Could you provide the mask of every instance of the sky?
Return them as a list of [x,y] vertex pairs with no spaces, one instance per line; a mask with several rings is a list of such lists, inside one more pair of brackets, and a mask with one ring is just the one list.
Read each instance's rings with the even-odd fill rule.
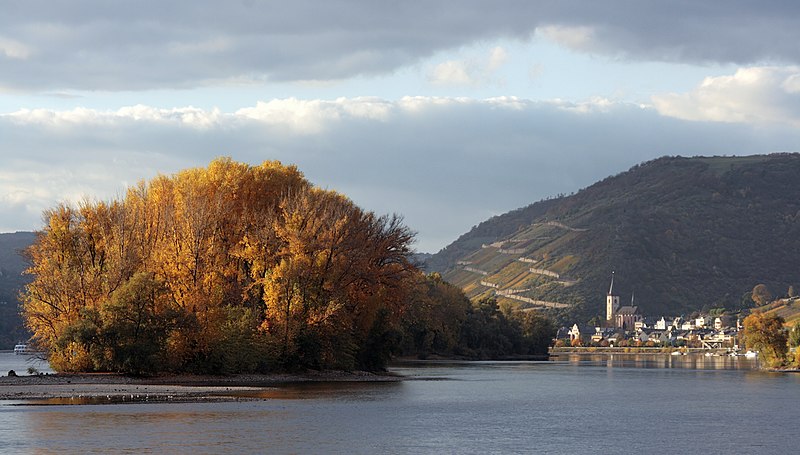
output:
[[255,165],[269,159],[295,165],[316,185],[344,193],[364,208],[380,214],[399,213],[417,234],[416,250],[434,253],[483,220],[558,194],[568,194],[645,161],[666,155],[743,155],[800,151],[800,3],[794,1],[518,0],[438,0],[401,2],[376,0],[210,1],[0,0],[0,233],[42,228],[42,211],[59,203],[119,198],[128,186],[155,176],[203,166],[220,155]]

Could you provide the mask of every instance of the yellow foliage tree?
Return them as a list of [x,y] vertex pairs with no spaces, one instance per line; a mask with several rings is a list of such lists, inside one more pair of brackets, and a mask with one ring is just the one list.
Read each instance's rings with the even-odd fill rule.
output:
[[[44,213],[47,225],[29,251],[33,280],[23,293],[24,317],[38,344],[50,352],[56,369],[68,371],[100,370],[129,365],[150,370],[236,370],[244,367],[228,355],[233,340],[260,349],[266,360],[273,352],[285,366],[341,367],[378,366],[382,361],[367,354],[397,319],[414,269],[408,260],[413,234],[397,217],[380,217],[364,211],[338,193],[313,187],[295,167],[269,161],[255,167],[224,158],[213,161],[207,168],[188,169],[171,176],[160,176],[130,188],[123,200],[93,203],[84,200],[77,208],[62,205]],[[134,354],[155,353],[129,363],[118,359],[120,350],[102,344],[116,330],[131,330],[123,315],[144,314],[130,305],[152,302],[147,314],[163,314],[155,309],[168,306],[173,323],[159,326],[166,336],[151,338],[164,344],[164,350],[149,348],[135,330],[131,343]],[[120,289],[138,297],[134,289],[151,289],[158,283],[160,305],[139,297],[123,298]],[[143,324],[153,326],[158,318],[145,317]]]

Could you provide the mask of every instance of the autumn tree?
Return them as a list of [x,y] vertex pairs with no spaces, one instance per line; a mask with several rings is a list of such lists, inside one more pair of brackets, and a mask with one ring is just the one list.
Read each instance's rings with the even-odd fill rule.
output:
[[745,318],[743,322],[745,346],[749,349],[758,351],[767,365],[775,367],[783,365],[788,350],[787,345],[787,334],[783,327],[784,321],[782,317],[774,315],[767,315],[761,312],[756,311]]
[[773,297],[766,285],[762,284],[758,284],[753,288],[752,293],[752,299],[757,306],[761,306],[765,305],[771,301]]
[[415,269],[408,259],[413,235],[397,216],[379,216],[361,209],[339,193],[312,187],[295,167],[269,161],[254,167],[225,158],[213,161],[207,168],[189,169],[170,176],[160,176],[130,188],[122,200],[106,202],[83,202],[76,207],[61,205],[44,213],[46,226],[28,252],[33,280],[23,293],[25,321],[40,346],[50,352],[56,369],[63,371],[238,371],[276,367],[378,368],[386,362],[392,332],[396,331]]

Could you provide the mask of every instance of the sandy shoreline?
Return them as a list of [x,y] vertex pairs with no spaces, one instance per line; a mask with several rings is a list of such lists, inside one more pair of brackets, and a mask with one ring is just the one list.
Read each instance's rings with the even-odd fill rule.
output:
[[54,400],[68,404],[71,400],[81,403],[103,400],[114,402],[137,401],[202,401],[215,400],[220,401],[245,399],[259,396],[259,392],[264,392],[287,384],[317,382],[394,382],[403,380],[402,376],[361,372],[324,371],[299,374],[237,375],[223,376],[174,375],[138,378],[112,374],[64,374],[10,377],[6,376],[0,377],[0,400]]

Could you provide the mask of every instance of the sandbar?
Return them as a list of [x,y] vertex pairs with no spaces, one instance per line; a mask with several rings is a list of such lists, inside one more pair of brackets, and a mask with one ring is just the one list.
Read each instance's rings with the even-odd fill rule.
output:
[[147,377],[134,377],[115,374],[59,374],[0,377],[0,400],[59,400],[50,403],[68,403],[71,399],[78,403],[98,403],[105,399],[110,402],[171,401],[220,401],[245,399],[259,396],[258,392],[266,391],[290,384],[316,382],[394,382],[403,380],[401,376],[385,373],[330,371],[314,371],[298,374],[253,374],[220,376],[200,375],[167,375]]

